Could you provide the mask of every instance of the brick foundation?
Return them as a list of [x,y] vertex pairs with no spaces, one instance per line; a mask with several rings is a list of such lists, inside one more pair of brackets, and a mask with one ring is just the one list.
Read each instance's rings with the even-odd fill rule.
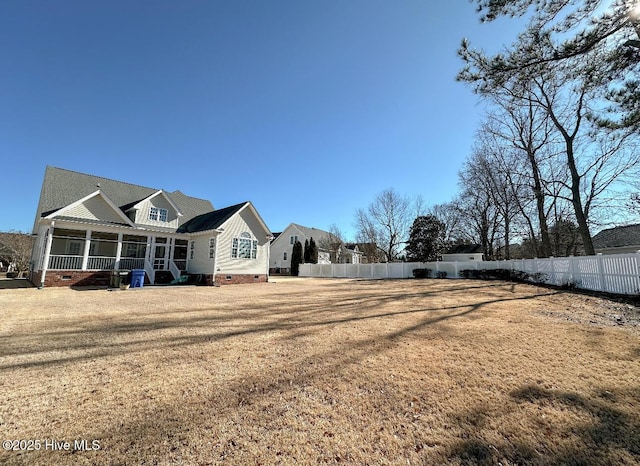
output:
[[[254,283],[266,283],[268,280],[268,276],[265,274],[216,274],[215,285],[245,284]],[[211,276],[209,276],[207,280],[207,284],[210,284],[211,280]]]
[[[46,272],[44,287],[59,287],[63,286],[70,287],[75,286],[79,287],[86,286],[101,286],[108,287],[110,283],[110,271],[48,271]],[[39,286],[41,273],[37,271],[38,281],[34,283]]]
[[[109,287],[111,271],[47,271],[44,286],[47,287],[66,287],[99,286]],[[217,274],[215,286],[235,284],[264,283],[268,282],[268,276],[265,274]],[[210,274],[206,275],[194,275],[194,280],[190,280],[189,283],[196,284],[205,284],[209,286],[213,286],[213,276]],[[40,286],[42,271],[34,271],[32,281],[33,285]],[[149,280],[145,273],[145,285],[149,285]],[[197,277],[200,281],[195,280]]]

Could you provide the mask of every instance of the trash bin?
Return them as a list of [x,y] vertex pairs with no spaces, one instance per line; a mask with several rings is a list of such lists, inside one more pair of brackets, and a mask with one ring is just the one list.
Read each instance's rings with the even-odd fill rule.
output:
[[109,287],[112,288],[119,288],[121,281],[121,277],[118,271],[116,270],[111,271]]
[[130,271],[128,270],[120,270],[118,271],[119,277],[119,282],[120,288],[125,288],[129,286],[131,281],[130,278]]
[[130,283],[131,288],[143,287],[144,283],[145,275],[145,270],[143,269],[135,269],[131,271],[131,285]]

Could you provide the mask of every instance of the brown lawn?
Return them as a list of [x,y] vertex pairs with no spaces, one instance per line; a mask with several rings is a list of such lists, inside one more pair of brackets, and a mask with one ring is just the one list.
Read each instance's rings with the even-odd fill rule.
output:
[[[640,464],[640,331],[637,307],[608,300],[537,287],[496,282],[440,280],[361,281],[276,278],[276,283],[221,287],[154,287],[125,291],[50,289],[0,290],[0,440],[27,440],[40,451],[0,451],[0,464],[247,464],[576,464]],[[53,441],[70,443],[83,439],[100,446],[98,451],[51,451]]]

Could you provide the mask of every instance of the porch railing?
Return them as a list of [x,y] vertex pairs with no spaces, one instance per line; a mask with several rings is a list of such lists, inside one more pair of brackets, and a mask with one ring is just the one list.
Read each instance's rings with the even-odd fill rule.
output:
[[155,271],[150,261],[145,259],[144,264],[144,268],[148,278],[149,278],[150,283],[153,284],[155,283]]
[[174,280],[178,280],[181,275],[181,271],[177,266],[174,261],[169,260],[169,269],[173,276]]
[[[51,255],[50,258],[48,269],[53,270],[82,270],[82,265],[83,257],[72,255]],[[114,270],[116,262],[116,257],[94,256],[89,256],[87,263],[87,270]],[[141,269],[145,268],[145,258],[121,258],[119,268],[131,270],[136,269]]]
[[122,269],[127,270],[140,269],[144,269],[145,263],[145,258],[121,258],[119,268]]
[[82,265],[83,257],[74,255],[51,255],[49,262],[49,269],[56,270],[82,270]]
[[116,257],[93,256],[89,256],[87,264],[87,270],[113,270],[115,267]]

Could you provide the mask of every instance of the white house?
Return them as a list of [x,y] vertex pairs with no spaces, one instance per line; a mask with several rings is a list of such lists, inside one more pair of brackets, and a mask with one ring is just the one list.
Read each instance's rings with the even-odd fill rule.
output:
[[617,254],[632,253],[640,251],[640,224],[633,224],[606,229],[601,231],[593,237],[593,243],[596,253],[609,254]]
[[449,262],[483,261],[482,246],[475,244],[464,244],[460,245],[453,245],[447,252],[442,254],[442,261]]
[[307,227],[292,222],[283,232],[274,234],[275,238],[271,243],[270,262],[270,269],[271,273],[281,273],[286,274],[290,272],[292,251],[294,243],[298,241],[304,246],[305,242],[313,239],[318,249],[318,264],[343,263],[362,263],[363,254],[357,244],[344,244],[341,240],[331,233],[320,229]]
[[38,286],[64,286],[107,285],[113,270],[145,269],[146,282],[153,284],[174,282],[186,276],[193,282],[216,284],[263,282],[268,281],[269,247],[272,234],[250,201],[216,210],[210,201],[187,196],[180,191],[168,192],[54,167],[47,166],[32,233],[37,234],[32,256],[31,280]]

